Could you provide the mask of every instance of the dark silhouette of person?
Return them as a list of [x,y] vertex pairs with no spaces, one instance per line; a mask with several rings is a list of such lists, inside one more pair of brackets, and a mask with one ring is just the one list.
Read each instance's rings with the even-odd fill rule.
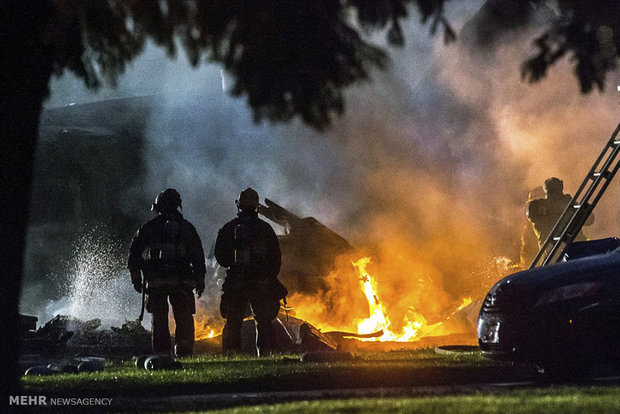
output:
[[[545,182],[543,186],[545,197],[532,200],[528,204],[526,215],[528,219],[533,225],[533,229],[537,237],[539,249],[543,245],[572,198],[571,194],[563,194],[563,181],[555,177],[549,177]],[[585,241],[587,239],[581,230],[580,230],[574,241]],[[584,225],[591,225],[595,219],[592,213]]]
[[532,224],[527,215],[527,210],[531,201],[545,197],[545,193],[542,186],[537,186],[528,193],[528,198],[525,204],[524,209],[523,223],[521,236],[520,257],[520,268],[524,269],[529,267],[539,251],[538,238],[535,232]]
[[253,315],[256,326],[256,349],[258,356],[277,351],[276,334],[273,322],[280,310],[280,300],[286,298],[287,290],[278,280],[281,263],[281,253],[278,238],[270,225],[258,217],[259,195],[253,188],[247,188],[241,192],[237,201],[238,217],[225,224],[218,232],[214,253],[219,264],[228,269],[222,288],[220,308],[221,314],[226,320],[222,336],[222,352],[238,352],[242,351],[241,334],[243,320],[246,316]]
[[143,224],[136,233],[131,243],[128,262],[132,283],[136,291],[140,293],[145,289],[147,295],[146,310],[152,314],[152,347],[154,353],[171,355],[171,341],[168,320],[169,301],[172,308],[176,325],[174,353],[176,357],[192,356],[194,341],[194,323],[193,316],[195,309],[194,288],[199,298],[205,288],[205,275],[206,271],[204,254],[201,241],[194,226],[184,218],[178,210],[181,206],[181,197],[175,189],[166,189],[157,196],[151,210],[156,212],[157,216]]

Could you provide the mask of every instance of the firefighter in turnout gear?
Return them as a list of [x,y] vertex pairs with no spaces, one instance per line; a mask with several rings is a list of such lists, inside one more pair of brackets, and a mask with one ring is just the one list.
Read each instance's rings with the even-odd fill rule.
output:
[[215,246],[215,257],[219,264],[228,269],[222,289],[223,293],[221,298],[220,309],[221,314],[226,320],[222,336],[222,352],[241,352],[241,333],[243,320],[246,316],[253,315],[256,325],[257,336],[256,340],[257,354],[261,355],[278,350],[273,322],[280,310],[280,300],[285,299],[287,293],[286,289],[277,279],[281,264],[281,254],[277,236],[269,224],[258,218],[259,196],[255,190],[249,188],[242,191],[236,203],[238,208],[238,217],[227,223],[219,230]]
[[539,249],[537,233],[534,231],[533,224],[531,223],[527,214],[528,208],[531,201],[545,197],[545,193],[542,186],[538,186],[529,192],[527,201],[524,206],[525,213],[523,219],[523,224],[521,236],[520,257],[520,268],[525,269],[529,267],[536,256]]
[[168,322],[168,301],[172,307],[176,326],[174,354],[178,357],[189,356],[193,353],[194,337],[194,323],[195,303],[193,290],[200,296],[205,288],[205,259],[201,241],[194,226],[186,220],[178,210],[181,206],[181,197],[175,189],[166,189],[157,196],[151,210],[156,212],[157,216],[142,225],[135,235],[131,243],[128,262],[132,283],[136,291],[140,293],[146,288],[146,310],[152,314],[152,345],[154,353],[170,355],[171,351],[171,341]]
[[[528,219],[532,224],[533,229],[538,239],[538,245],[540,249],[543,245],[572,198],[570,194],[563,194],[563,181],[555,177],[546,179],[543,188],[545,194],[545,198],[540,198],[529,201],[526,214]],[[580,230],[574,241],[585,241],[587,239],[581,230]],[[584,225],[591,225],[595,219],[592,213]]]

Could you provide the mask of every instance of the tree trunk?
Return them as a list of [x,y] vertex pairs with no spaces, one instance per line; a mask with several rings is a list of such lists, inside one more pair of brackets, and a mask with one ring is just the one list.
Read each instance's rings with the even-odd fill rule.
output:
[[0,13],[4,20],[0,28],[0,44],[3,52],[0,61],[0,74],[3,94],[0,99],[0,136],[2,140],[0,160],[1,187],[0,193],[0,290],[2,297],[0,304],[0,330],[2,337],[0,344],[1,359],[0,364],[0,388],[3,407],[8,403],[7,395],[17,395],[19,386],[19,374],[18,370],[19,346],[18,340],[19,324],[18,313],[24,258],[24,251],[29,210],[28,205],[36,143],[38,136],[38,124],[43,102],[48,92],[48,84],[52,71],[49,51],[44,46],[40,35],[45,21],[45,13],[50,3],[44,0],[10,0],[1,2]]

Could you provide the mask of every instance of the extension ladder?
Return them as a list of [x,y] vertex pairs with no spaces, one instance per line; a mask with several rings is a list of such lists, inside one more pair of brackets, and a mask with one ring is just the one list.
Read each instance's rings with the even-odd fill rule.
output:
[[620,138],[617,137],[620,131],[620,124],[619,124],[596,161],[586,176],[583,182],[558,220],[530,266],[530,269],[558,262],[561,258],[567,246],[571,244],[590,215],[620,167],[620,159],[618,155],[620,151]]

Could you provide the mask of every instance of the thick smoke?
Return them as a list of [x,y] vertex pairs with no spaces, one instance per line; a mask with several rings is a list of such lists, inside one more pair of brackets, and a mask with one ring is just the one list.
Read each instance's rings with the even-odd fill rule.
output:
[[[184,215],[195,224],[208,252],[220,227],[235,214],[234,198],[248,185],[302,217],[312,215],[373,258],[371,270],[379,282],[378,297],[384,302],[394,324],[398,325],[410,308],[427,315],[439,314],[465,296],[479,297],[501,274],[489,276],[488,265],[503,255],[517,262],[527,194],[551,175],[563,178],[566,192],[574,192],[616,125],[617,99],[614,87],[605,92],[581,96],[569,60],[556,65],[541,84],[529,85],[520,80],[520,63],[533,52],[534,31],[511,35],[492,49],[481,52],[473,50],[465,37],[447,46],[414,18],[407,27],[409,43],[401,50],[391,50],[392,65],[388,71],[375,73],[372,83],[359,85],[348,92],[346,112],[325,135],[315,132],[296,122],[289,125],[255,125],[243,99],[228,98],[221,87],[227,80],[214,65],[192,70],[182,58],[172,64],[151,50],[121,82],[121,87],[157,94],[160,105],[152,114],[149,124],[145,154],[148,172],[143,191],[153,197],[161,190],[173,186],[182,194]],[[352,329],[355,323],[349,315],[364,318],[364,304],[347,301],[348,293],[358,281],[342,281],[347,262],[333,270],[331,290],[318,299],[294,296],[302,311],[331,328]],[[618,235],[618,186],[614,183],[596,211],[596,223],[585,231],[590,238]],[[197,315],[207,324],[221,323],[217,313],[218,286],[212,281]],[[481,6],[477,0],[450,10],[452,24],[459,29]],[[307,310],[308,302],[337,304],[330,309]]]

